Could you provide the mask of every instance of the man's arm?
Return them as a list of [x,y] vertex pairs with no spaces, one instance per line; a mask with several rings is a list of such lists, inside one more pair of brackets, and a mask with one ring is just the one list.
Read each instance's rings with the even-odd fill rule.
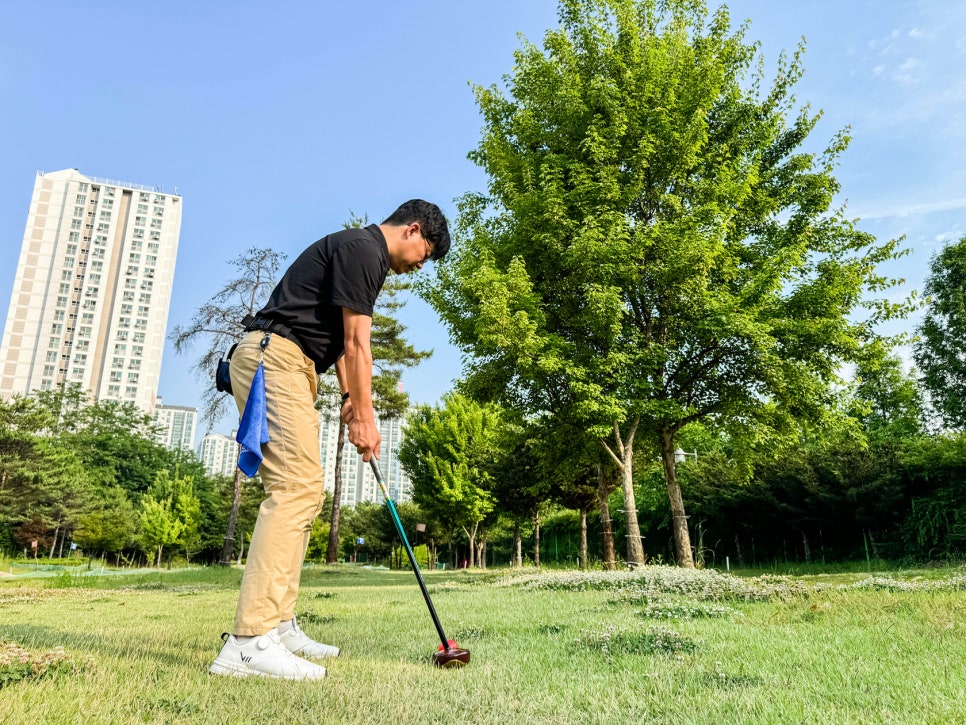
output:
[[[336,363],[336,373],[352,400],[351,419],[348,435],[350,441],[363,456],[363,461],[368,461],[373,454],[378,461],[381,437],[375,423],[371,386],[372,374],[372,358],[370,346],[370,338],[372,319],[368,316],[343,307],[344,339],[345,353],[342,359]],[[339,362],[342,362],[342,371],[339,370]]]

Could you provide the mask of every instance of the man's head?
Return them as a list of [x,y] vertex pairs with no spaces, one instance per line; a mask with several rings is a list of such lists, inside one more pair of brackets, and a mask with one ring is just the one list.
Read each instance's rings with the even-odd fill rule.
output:
[[450,247],[450,236],[446,220],[439,208],[434,204],[418,199],[414,199],[404,203],[380,225],[385,233],[391,227],[396,233],[386,235],[390,246],[391,267],[398,273],[419,269],[428,260],[438,261],[446,255]]

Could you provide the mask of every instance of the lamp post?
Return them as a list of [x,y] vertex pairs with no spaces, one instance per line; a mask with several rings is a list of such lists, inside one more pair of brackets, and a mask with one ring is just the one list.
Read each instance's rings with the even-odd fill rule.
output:
[[689,457],[693,457],[695,462],[696,462],[698,458],[697,449],[693,452],[685,452],[682,448],[678,447],[674,452],[675,463],[682,463]]

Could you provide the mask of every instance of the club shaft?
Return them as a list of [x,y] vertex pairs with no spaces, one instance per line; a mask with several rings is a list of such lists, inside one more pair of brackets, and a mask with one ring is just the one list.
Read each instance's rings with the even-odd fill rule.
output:
[[418,565],[395,506],[384,483],[380,470],[375,462],[375,458],[371,458],[369,462],[374,475],[383,494],[395,526],[403,544],[424,598],[445,651],[451,651],[450,646],[432,602]]

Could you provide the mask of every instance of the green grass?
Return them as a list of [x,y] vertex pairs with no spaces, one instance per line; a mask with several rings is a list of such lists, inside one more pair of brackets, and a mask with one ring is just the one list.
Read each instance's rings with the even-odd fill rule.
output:
[[368,570],[346,565],[305,569],[298,611],[306,632],[344,649],[321,684],[210,677],[206,670],[220,647],[219,634],[231,624],[240,571],[211,569],[103,577],[66,576],[0,583],[0,641],[25,648],[41,659],[61,646],[69,661],[35,675],[0,683],[0,721],[15,723],[446,723],[966,723],[966,568],[892,573],[872,579],[860,572],[793,579],[771,575],[747,578],[650,566],[636,575],[568,572],[426,572],[425,576],[447,635],[472,651],[472,664],[459,671],[435,670],[429,660],[437,645],[432,623],[411,573]]

